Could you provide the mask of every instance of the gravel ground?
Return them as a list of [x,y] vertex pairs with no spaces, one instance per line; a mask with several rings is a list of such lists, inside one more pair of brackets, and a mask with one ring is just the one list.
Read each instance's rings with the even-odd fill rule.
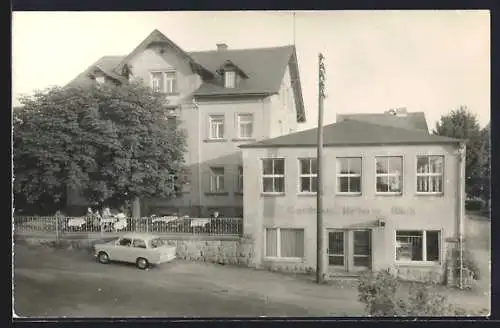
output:
[[144,271],[137,270],[133,265],[115,264],[101,265],[85,252],[57,250],[46,248],[15,245],[15,280],[14,305],[16,314],[20,316],[77,317],[144,316],[178,317],[293,316],[328,316],[332,315],[347,316],[363,315],[363,305],[356,301],[356,291],[352,288],[342,288],[342,286],[317,286],[310,278],[299,276],[291,276],[236,267],[183,261],[177,261]]
[[[311,277],[299,275],[288,275],[231,266],[177,260],[146,271],[137,270],[133,265],[116,264],[102,265],[97,263],[92,256],[82,251],[57,250],[45,247],[16,244],[14,268],[14,312],[20,316],[55,317],[101,317],[120,316],[198,317],[319,316],[364,316],[364,306],[357,301],[357,292],[354,281],[336,281],[328,285],[317,286]],[[481,268],[481,279],[472,291],[461,291],[439,287],[437,291],[446,294],[451,302],[468,311],[476,312],[490,308],[490,226],[489,221],[472,218],[467,223],[466,228],[469,244]]]

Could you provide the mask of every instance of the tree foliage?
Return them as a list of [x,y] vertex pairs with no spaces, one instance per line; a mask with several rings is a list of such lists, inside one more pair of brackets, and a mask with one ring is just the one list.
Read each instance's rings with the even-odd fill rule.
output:
[[16,208],[37,204],[50,211],[64,207],[68,189],[77,190],[93,205],[97,206],[122,204],[137,197],[154,196],[171,197],[175,191],[167,180],[170,174],[181,175],[183,170],[183,154],[185,150],[185,136],[181,130],[166,122],[166,99],[138,82],[120,86],[101,84],[67,88],[50,88],[19,100],[24,106],[14,112],[13,146],[14,150],[14,188]]
[[489,124],[485,129],[481,129],[476,115],[469,110],[466,106],[462,106],[446,115],[442,116],[439,122],[437,122],[433,134],[467,140],[466,147],[466,192],[469,197],[485,197],[485,191],[486,189],[489,197],[489,164],[490,160],[489,141]]

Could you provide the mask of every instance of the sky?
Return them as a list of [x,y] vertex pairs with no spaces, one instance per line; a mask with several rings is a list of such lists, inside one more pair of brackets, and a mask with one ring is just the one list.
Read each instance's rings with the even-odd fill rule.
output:
[[409,112],[424,111],[430,127],[434,127],[439,118],[463,104],[477,115],[482,127],[490,121],[490,16],[487,10],[467,11],[301,11],[295,12],[295,25],[292,12],[252,11],[226,12],[14,12],[12,28],[13,104],[18,105],[17,97],[22,94],[32,94],[34,90],[67,83],[103,55],[127,55],[156,28],[186,51],[215,50],[217,43],[227,43],[230,49],[280,46],[296,44],[299,69],[307,120],[299,129],[313,128],[317,125],[318,99],[318,52],[325,56],[327,97],[324,103],[324,124],[335,122],[336,114],[351,113],[380,113],[391,108],[406,107]]

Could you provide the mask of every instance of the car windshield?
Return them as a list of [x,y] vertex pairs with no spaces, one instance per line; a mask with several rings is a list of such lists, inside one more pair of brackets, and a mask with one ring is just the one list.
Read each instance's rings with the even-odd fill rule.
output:
[[150,243],[151,243],[151,248],[156,248],[161,246],[164,245],[164,241],[163,240],[158,238],[153,238],[155,239],[152,239]]

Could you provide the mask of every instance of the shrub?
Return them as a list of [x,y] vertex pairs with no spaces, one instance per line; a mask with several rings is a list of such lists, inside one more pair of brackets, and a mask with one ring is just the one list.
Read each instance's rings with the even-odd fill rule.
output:
[[358,289],[358,299],[365,304],[365,309],[368,314],[374,316],[428,316],[455,315],[457,311],[447,301],[446,296],[431,292],[430,286],[420,283],[411,283],[408,289],[402,287],[406,286],[399,282],[397,278],[388,271],[380,271],[375,273],[367,273],[360,278]]
[[[463,249],[462,254],[462,263],[464,268],[470,271],[474,280],[479,280],[481,276],[480,270],[478,265],[471,252],[467,249]],[[460,249],[453,249],[453,255],[455,266],[455,276],[458,276],[460,272]]]
[[395,310],[396,306],[395,302],[397,287],[397,278],[387,271],[380,271],[375,273],[370,272],[365,274],[360,277],[358,288],[358,299],[365,304],[365,309],[368,314],[376,316],[391,316],[396,314]]
[[455,315],[456,313],[455,309],[448,302],[446,297],[440,294],[435,293],[430,290],[429,286],[421,283],[414,283],[409,286],[408,294],[397,300],[397,306],[396,311],[397,315],[406,316],[432,316]]

